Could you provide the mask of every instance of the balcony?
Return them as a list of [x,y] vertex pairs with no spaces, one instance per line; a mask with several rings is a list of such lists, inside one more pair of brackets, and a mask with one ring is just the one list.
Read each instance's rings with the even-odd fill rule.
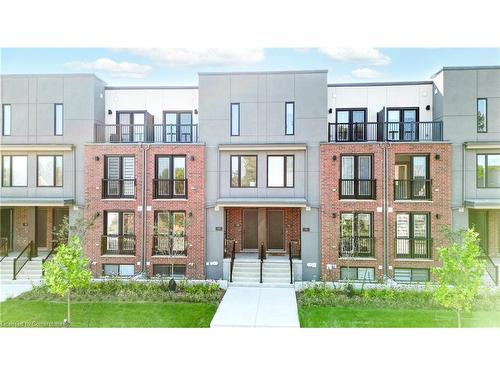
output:
[[443,127],[441,121],[432,121],[430,122],[375,122],[353,123],[329,123],[329,133],[328,138],[329,142],[418,142],[443,141]]
[[186,256],[187,254],[185,236],[174,236],[163,234],[158,234],[153,236],[153,256]]
[[431,259],[432,239],[428,238],[396,238],[396,258],[401,259]]
[[95,124],[94,142],[97,143],[194,143],[198,141],[198,124],[161,124],[139,125],[102,124],[101,124]]
[[340,239],[339,248],[339,257],[344,258],[374,258],[374,237],[361,237],[355,236],[353,237],[344,237]]
[[103,235],[101,238],[101,255],[135,255],[135,235]]
[[135,193],[136,179],[102,179],[102,199],[135,199]]
[[153,199],[173,199],[177,198],[182,199],[187,199],[187,191],[188,179],[153,179]]
[[339,182],[340,189],[339,194],[339,199],[370,199],[372,200],[376,198],[376,180],[372,179],[340,179]]
[[431,191],[432,193],[432,180],[428,179],[413,179],[409,180],[394,180],[394,200],[431,200],[432,198]]

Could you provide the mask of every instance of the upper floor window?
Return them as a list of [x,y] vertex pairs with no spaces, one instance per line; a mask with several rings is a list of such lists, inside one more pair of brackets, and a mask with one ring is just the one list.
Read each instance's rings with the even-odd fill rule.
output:
[[397,154],[395,160],[395,173],[394,188],[395,200],[431,200],[431,183],[429,171],[429,155],[413,155]]
[[295,103],[293,102],[286,102],[285,105],[285,134],[288,135],[293,135],[294,133],[295,107]]
[[63,104],[55,104],[54,107],[54,134],[57,135],[63,135]]
[[104,218],[104,226],[105,234],[102,243],[102,252],[106,254],[118,254],[131,255],[135,254],[135,245],[134,212],[130,211],[106,211]]
[[103,187],[104,198],[131,198],[135,197],[135,158],[132,156],[106,156],[105,171],[105,177]]
[[164,111],[164,124],[171,125],[188,125],[192,124],[192,112],[190,111]]
[[240,134],[240,104],[238,103],[231,103],[231,111],[230,115],[231,129],[231,136],[239,136]]
[[396,258],[430,258],[430,221],[428,213],[412,213],[398,213],[396,216]]
[[477,179],[477,188],[500,188],[500,154],[478,154],[477,157],[476,175]]
[[336,141],[361,141],[366,139],[365,126],[367,115],[367,109],[336,109]]
[[2,110],[2,134],[5,136],[10,136],[11,134],[11,127],[12,123],[11,114],[11,105],[9,104],[4,104]]
[[9,187],[23,187],[27,186],[27,171],[28,169],[27,156],[4,155],[2,159],[2,186]]
[[166,198],[187,197],[186,161],[186,156],[162,155],[158,155],[156,158],[155,174],[154,189],[154,198]]
[[370,257],[374,256],[373,249],[374,251],[372,235],[372,213],[354,212],[356,213],[341,213],[340,224],[341,222],[340,233],[340,256],[343,257],[349,256],[358,257]]
[[481,98],[477,99],[477,131],[482,133],[483,132],[487,132],[487,99],[485,98]]
[[417,124],[419,120],[419,108],[392,108],[387,110],[387,141],[411,141],[419,139],[418,132],[419,128]]
[[37,181],[37,186],[50,186],[59,187],[63,186],[63,156],[60,155],[56,156],[51,155],[49,156],[43,156],[39,155],[37,158],[37,172],[38,176]]
[[286,155],[282,156],[267,156],[267,187],[294,187],[294,155]]
[[231,156],[231,187],[257,187],[257,156],[253,155],[249,156],[238,155],[236,156]]
[[186,232],[186,216],[184,211],[158,211],[156,214],[156,228],[154,238],[154,242],[153,255],[182,256],[186,256],[186,244],[185,240]]
[[341,157],[341,172],[340,195],[340,199],[374,199],[375,188],[374,181],[372,178],[372,155],[345,155]]
[[121,137],[121,142],[145,142],[145,135],[146,113],[145,111],[123,111],[117,112],[117,122],[121,125],[120,129]]

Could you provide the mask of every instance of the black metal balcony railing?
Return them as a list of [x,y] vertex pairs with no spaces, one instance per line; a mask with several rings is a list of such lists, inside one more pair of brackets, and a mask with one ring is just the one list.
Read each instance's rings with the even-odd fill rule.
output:
[[374,257],[374,237],[361,237],[355,236],[353,237],[344,237],[340,238],[339,249],[339,256],[347,258],[351,257],[358,258],[370,258]]
[[186,242],[186,238],[183,236],[172,236],[159,234],[153,235],[153,255],[170,256],[187,256]]
[[394,180],[394,200],[431,200],[432,196],[432,180],[428,179],[414,179],[410,180]]
[[198,128],[197,124],[158,124],[136,125],[110,124],[96,124],[94,138],[95,143],[193,143],[198,141]]
[[101,255],[135,255],[135,235],[103,235],[101,238]]
[[376,195],[376,180],[372,179],[340,179],[339,182],[340,189],[339,194],[340,199],[375,199]]
[[428,238],[396,238],[396,258],[415,259],[431,259],[432,239]]
[[187,198],[188,192],[187,188],[188,184],[188,179],[153,179],[153,199],[158,199]]
[[329,123],[329,133],[328,138],[329,142],[380,142],[384,141],[393,142],[418,142],[439,141],[443,141],[443,127],[441,121],[430,121],[428,122],[373,122],[351,123]]
[[136,179],[102,179],[102,195],[103,199],[108,199],[113,198],[117,199],[122,198],[135,198],[135,193]]

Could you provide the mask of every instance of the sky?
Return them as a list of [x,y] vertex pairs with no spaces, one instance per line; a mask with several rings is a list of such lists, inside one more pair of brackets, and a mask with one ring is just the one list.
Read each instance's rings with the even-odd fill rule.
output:
[[500,65],[500,48],[340,48],[330,47],[328,48],[258,48],[248,49],[238,48],[170,49],[64,48],[5,48],[0,50],[0,70],[2,74],[29,74],[72,73],[94,73],[109,85],[197,85],[197,72],[242,71],[255,71],[328,69],[328,83],[430,80],[430,76],[445,66]]

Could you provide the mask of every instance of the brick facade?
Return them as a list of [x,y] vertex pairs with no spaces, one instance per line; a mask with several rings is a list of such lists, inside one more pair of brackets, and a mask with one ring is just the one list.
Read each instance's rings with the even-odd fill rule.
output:
[[[388,276],[393,278],[394,268],[430,268],[438,265],[435,249],[444,244],[442,227],[451,225],[451,146],[446,143],[403,143],[393,144],[332,143],[320,145],[321,223],[322,274],[324,280],[338,280],[340,276],[340,268],[346,266],[375,268],[375,278],[380,281],[384,275],[384,212],[384,185],[384,148],[387,148],[388,166],[387,176],[388,212],[387,222],[388,244]],[[432,260],[404,260],[395,258],[396,216],[397,212],[424,212],[429,214],[430,226],[430,235],[433,239]],[[432,180],[432,201],[394,201],[394,191],[395,157],[402,155],[428,155],[429,165],[429,175]],[[375,256],[371,258],[355,259],[343,259],[339,257],[340,217],[341,212],[368,212],[372,214],[372,234],[374,238]],[[341,155],[372,154],[372,165],[373,177],[376,181],[376,197],[372,200],[339,199],[339,180],[341,176]]]
[[[93,262],[92,269],[96,276],[102,275],[102,264],[135,264],[135,272],[141,272],[143,233],[143,215],[146,214],[144,232],[146,269],[148,276],[152,276],[154,264],[181,264],[186,265],[186,277],[193,279],[204,279],[205,217],[204,197],[205,183],[205,146],[201,144],[170,145],[166,144],[153,144],[144,146],[146,150],[146,194],[145,211],[142,210],[143,150],[140,145],[127,144],[105,145],[94,144],[85,146],[85,190],[86,204],[85,215],[88,219],[95,213],[99,213],[95,223],[87,235],[85,253]],[[186,233],[187,251],[186,256],[153,256],[153,228],[155,221],[155,212],[164,210],[175,211],[186,211]],[[186,177],[188,181],[188,199],[153,199],[153,181],[155,174],[155,155],[186,155]],[[101,255],[101,237],[104,233],[104,212],[109,210],[120,211],[133,211],[136,245],[136,255]],[[102,199],[102,181],[105,171],[105,155],[135,156],[136,195],[134,199]]]

